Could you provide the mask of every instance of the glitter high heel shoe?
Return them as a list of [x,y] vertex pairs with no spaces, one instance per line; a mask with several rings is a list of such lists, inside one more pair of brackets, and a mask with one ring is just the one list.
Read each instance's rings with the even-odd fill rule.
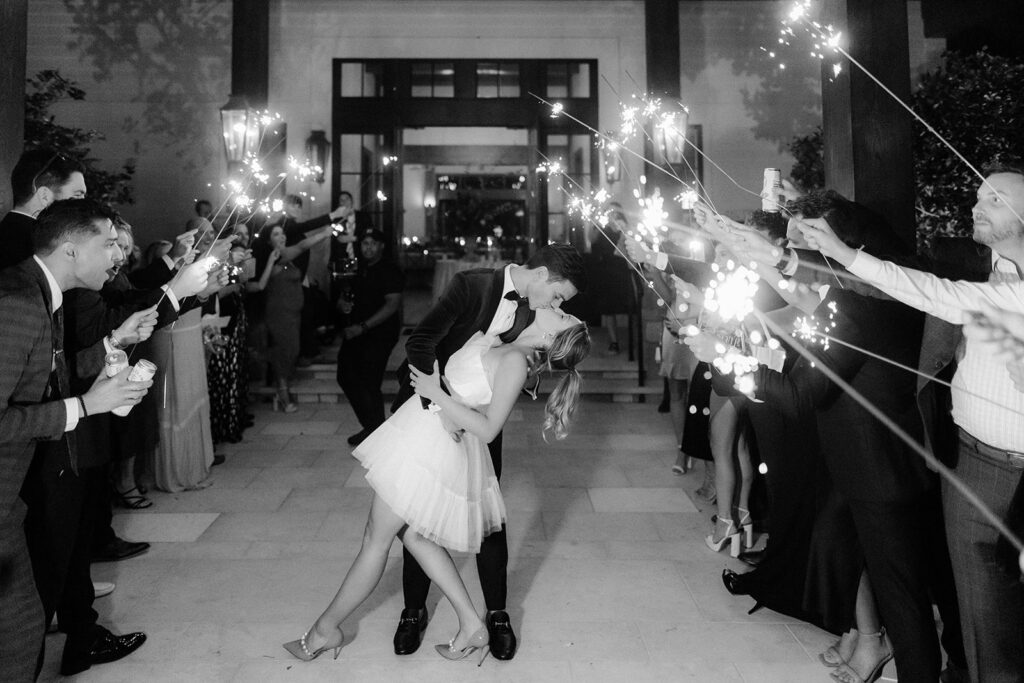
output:
[[454,649],[454,638],[446,644],[439,644],[435,645],[436,651],[444,658],[452,661],[464,659],[478,650],[482,650],[477,666],[481,666],[489,651],[489,633],[485,625],[471,636],[466,646],[460,650]]
[[315,659],[328,649],[334,649],[333,659],[337,660],[344,641],[344,634],[339,627],[336,629],[341,639],[335,644],[328,643],[312,652],[308,649],[307,642],[308,635],[316,628],[315,624],[311,629],[304,634],[300,639],[283,644],[284,648],[295,657],[303,661],[311,661]]

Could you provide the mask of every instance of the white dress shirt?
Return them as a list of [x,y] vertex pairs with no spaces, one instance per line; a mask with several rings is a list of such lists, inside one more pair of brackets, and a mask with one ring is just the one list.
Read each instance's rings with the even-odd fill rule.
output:
[[[43,272],[49,285],[51,294],[51,304],[52,308],[50,312],[51,318],[62,305],[63,301],[63,295],[58,283],[41,259],[34,255],[33,257]],[[79,415],[80,407],[77,397],[63,398],[66,410],[66,415],[65,432],[71,431],[75,429],[81,416]],[[54,363],[51,365],[51,372],[55,367]]]
[[[877,259],[860,250],[848,270],[899,301],[954,324],[963,324],[965,312],[978,310],[982,300],[996,307],[1024,314],[1024,285],[1013,261],[993,255],[993,278],[999,282],[980,283],[953,281]],[[966,339],[964,358],[960,362],[952,382],[952,414],[956,424],[984,443],[1002,450],[1024,452],[1024,393],[1017,390],[1010,379],[1006,364],[995,360],[981,349],[979,340]]]
[[517,302],[504,298],[509,292],[516,291],[511,278],[511,268],[514,266],[510,264],[504,268],[504,278],[502,294],[496,311],[489,326],[486,334],[496,338],[500,334],[511,330],[514,323],[516,310],[518,306]]

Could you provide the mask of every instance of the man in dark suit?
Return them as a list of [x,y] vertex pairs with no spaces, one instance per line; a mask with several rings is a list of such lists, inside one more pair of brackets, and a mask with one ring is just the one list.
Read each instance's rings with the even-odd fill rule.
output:
[[[897,299],[958,326],[966,314],[986,303],[1016,311],[1024,310],[1020,289],[1024,265],[1024,163],[987,165],[973,212],[973,240],[990,248],[989,283],[953,281],[860,254],[817,225],[807,231],[812,245]],[[956,488],[944,482],[942,501],[961,614],[968,668],[972,680],[1018,682],[1024,669],[1024,599],[1017,565],[1006,566],[995,550],[1003,536]],[[1024,482],[1024,439],[1019,417],[1024,410],[1024,391],[1014,376],[1015,369],[971,338],[966,339],[961,351],[956,349],[957,367],[952,382],[951,411],[958,430],[955,473],[995,515],[1007,519]],[[954,346],[945,335],[942,351]],[[935,352],[936,364],[943,362],[942,354]]]
[[0,269],[22,262],[34,253],[31,234],[32,226],[38,213],[56,201],[72,198],[81,198],[85,196],[86,188],[81,166],[51,149],[39,149],[25,152],[14,167],[11,177],[14,207],[0,222]]
[[[23,528],[26,507],[19,494],[37,442],[54,443],[51,457],[72,477],[78,466],[73,431],[80,419],[90,414],[106,413],[119,406],[138,404],[152,382],[128,383],[126,371],[111,379],[100,378],[84,395],[72,396],[62,346],[63,292],[74,287],[101,288],[116,253],[116,235],[104,208],[86,200],[71,200],[44,212],[33,230],[38,254],[0,273],[0,319],[19,323],[0,326],[0,680],[32,681],[41,667],[44,620],[32,574]],[[137,328],[140,337],[148,334],[145,327]]]
[[[556,308],[586,288],[583,260],[573,247],[563,244],[553,244],[541,248],[522,266],[510,265],[501,270],[479,269],[458,272],[443,294],[410,336],[406,344],[407,360],[399,369],[400,389],[392,408],[393,412],[415,393],[409,382],[409,364],[430,375],[436,361],[442,374],[448,358],[478,332],[498,336],[502,344],[513,341],[531,321],[535,309]],[[487,609],[486,622],[490,636],[490,651],[495,658],[506,660],[515,656],[516,640],[506,609],[508,548],[505,529],[484,538],[477,556],[477,565]],[[405,550],[403,575],[404,609],[394,638],[395,654],[412,654],[419,648],[428,619],[426,600],[431,582],[411,554]],[[495,473],[500,481],[502,468],[501,453],[502,437],[501,433],[488,445]]]

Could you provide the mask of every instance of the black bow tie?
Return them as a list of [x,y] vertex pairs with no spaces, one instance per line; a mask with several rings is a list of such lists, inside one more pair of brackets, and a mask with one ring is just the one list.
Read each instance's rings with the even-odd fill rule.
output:
[[509,343],[516,340],[525,328],[529,326],[533,321],[535,317],[535,311],[531,310],[527,299],[518,295],[514,290],[506,294],[504,298],[517,303],[512,326],[509,330],[499,335],[499,338],[502,343]]

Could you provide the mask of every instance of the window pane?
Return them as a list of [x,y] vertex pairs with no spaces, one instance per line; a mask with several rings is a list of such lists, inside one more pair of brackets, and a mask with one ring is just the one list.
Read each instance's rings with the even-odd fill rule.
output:
[[375,62],[370,62],[365,64],[363,79],[362,97],[382,97],[384,64]]
[[568,82],[567,65],[564,63],[547,64],[546,96],[553,98],[560,98],[568,96]]
[[449,98],[454,97],[454,68],[452,62],[440,62],[434,63],[433,76],[433,96],[440,98]]
[[[339,152],[336,156],[340,157],[340,170],[342,174],[351,173],[358,173],[360,169],[360,159],[361,139],[361,135],[341,135]],[[349,189],[344,186],[343,180],[343,189]],[[336,158],[334,163],[338,163]]]
[[433,65],[428,62],[419,62],[411,64],[411,97],[432,97]]
[[570,63],[570,97],[590,97],[590,65],[586,63]]
[[499,79],[499,89],[500,97],[517,98],[520,96],[520,88],[519,81],[520,79],[518,63],[501,63],[498,75]]
[[356,62],[344,62],[341,64],[340,87],[340,97],[360,97],[362,93],[363,64]]
[[499,96],[498,87],[498,63],[482,62],[477,65],[476,71],[477,75],[477,98],[495,98]]

